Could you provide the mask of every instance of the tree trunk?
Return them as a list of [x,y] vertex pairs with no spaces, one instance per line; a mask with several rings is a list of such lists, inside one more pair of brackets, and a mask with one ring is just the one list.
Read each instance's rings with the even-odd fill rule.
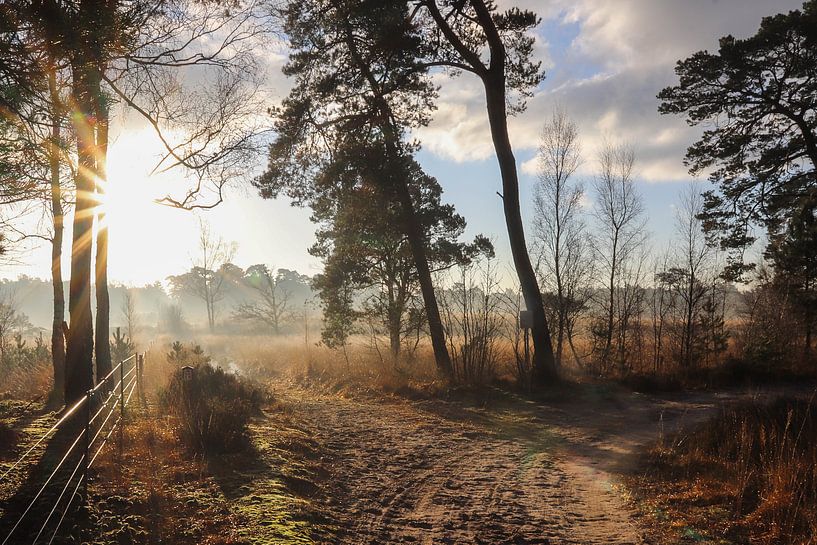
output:
[[[402,222],[414,259],[425,307],[435,360],[438,372],[447,379],[453,379],[452,365],[445,340],[445,334],[440,315],[428,261],[424,238],[405,178],[391,174],[389,178],[390,185],[389,189],[394,195],[401,208]],[[402,156],[399,148],[400,136],[392,121],[391,110],[379,83],[372,73],[370,68],[360,55],[350,25],[346,19],[345,30],[345,39],[351,55],[358,69],[366,79],[376,99],[375,105],[379,118],[379,125],[385,137],[386,152],[390,166],[389,172],[394,173],[394,167],[402,167],[400,163]],[[343,15],[343,10],[336,5],[336,9]]]
[[[97,208],[96,267],[96,301],[97,305],[96,320],[96,339],[95,348],[97,379],[107,376],[112,368],[110,341],[110,305],[107,270],[108,258],[108,229],[105,219],[105,209],[101,206]],[[96,190],[99,201],[103,203],[107,180],[106,166],[108,142],[108,108],[103,102],[103,98],[97,93],[96,100],[97,127],[96,142]]]
[[436,365],[441,375],[448,379],[453,378],[453,372],[450,358],[446,344],[444,331],[426,253],[425,243],[409,191],[404,179],[394,180],[393,188],[401,208],[405,232],[412,252],[424,302]]
[[579,355],[575,347],[573,339],[573,334],[568,330],[567,335],[568,344],[571,349],[572,354],[575,362],[578,369],[583,369],[583,364]]
[[[805,307],[805,328],[806,326],[804,342],[804,359],[806,363],[809,363],[811,354],[813,330],[813,314],[812,305],[808,304]],[[810,282],[806,279],[805,288],[805,292],[808,293],[811,291]],[[806,274],[807,278],[812,277],[811,271],[807,269]]]
[[49,145],[49,155],[51,202],[53,220],[52,257],[51,269],[53,293],[53,317],[51,339],[51,346],[53,373],[53,402],[63,402],[65,383],[65,340],[62,325],[64,321],[65,307],[64,289],[62,275],[62,249],[64,230],[64,221],[60,173],[61,118],[60,105],[56,82],[56,72],[52,65],[49,70],[48,80],[51,105],[51,137]]
[[691,273],[690,278],[688,292],[687,306],[685,318],[686,322],[685,326],[684,351],[683,363],[688,370],[692,365],[692,346],[693,324],[695,277]]
[[395,299],[394,286],[394,282],[389,281],[387,289],[388,293],[388,302],[387,313],[388,329],[390,345],[390,352],[394,364],[397,364],[400,353],[401,346],[400,341],[402,309],[397,303]]
[[611,267],[608,287],[609,293],[607,324],[604,350],[602,356],[602,366],[605,371],[607,370],[612,349],[613,332],[616,297],[616,276],[618,264],[617,260],[618,242],[618,228],[614,227],[615,231],[613,241],[611,260],[610,265]]
[[208,314],[208,325],[210,333],[214,333],[215,329],[215,302],[212,295],[208,294],[207,306]]
[[400,356],[401,347],[399,325],[395,327],[395,324],[393,320],[391,320],[389,326],[390,348],[391,356],[395,363],[397,363]]
[[95,200],[94,195],[95,145],[93,121],[95,93],[99,86],[97,78],[94,86],[93,67],[76,60],[72,65],[74,111],[72,116],[77,142],[78,169],[75,177],[76,199],[73,222],[71,266],[71,275],[69,289],[69,305],[70,325],[67,339],[65,389],[65,402],[71,405],[86,393],[93,385],[93,354],[94,340],[91,310],[91,288],[94,211]]
[[557,334],[555,356],[555,361],[557,366],[561,368],[564,349],[565,325],[566,320],[562,306],[564,303],[561,301],[558,303],[560,307],[557,314],[558,321],[557,328]]
[[399,359],[401,350],[400,333],[400,323],[399,316],[396,320],[394,316],[390,316],[389,321],[389,332],[390,350],[393,361],[396,365]]
[[485,84],[487,107],[493,142],[500,168],[502,178],[504,211],[514,265],[517,273],[526,307],[532,314],[532,336],[534,347],[532,378],[533,384],[541,386],[558,378],[554,358],[553,348],[544,309],[542,296],[528,252],[520,209],[518,173],[508,133],[504,76],[501,79],[490,73],[483,80]]
[[562,278],[561,243],[562,243],[561,212],[560,205],[561,199],[560,194],[562,181],[561,176],[556,185],[554,213],[556,225],[556,232],[554,248],[554,273],[556,278],[557,296],[557,334],[555,356],[555,362],[558,368],[561,368],[562,364],[565,329],[567,321],[567,311]]

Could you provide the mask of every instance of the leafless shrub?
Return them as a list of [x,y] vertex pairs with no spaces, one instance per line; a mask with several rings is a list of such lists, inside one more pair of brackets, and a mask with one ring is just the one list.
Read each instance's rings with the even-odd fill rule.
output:
[[446,331],[455,379],[461,382],[475,384],[483,383],[492,376],[500,359],[500,341],[505,327],[502,298],[496,294],[499,292],[499,278],[495,266],[489,258],[481,262],[461,265],[450,274],[451,287],[440,291],[441,314]]

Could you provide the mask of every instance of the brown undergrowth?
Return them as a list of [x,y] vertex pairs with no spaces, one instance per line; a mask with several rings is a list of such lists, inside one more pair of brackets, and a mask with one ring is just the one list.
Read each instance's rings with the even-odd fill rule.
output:
[[216,482],[208,472],[206,464],[201,458],[191,457],[177,439],[171,419],[153,414],[144,414],[130,420],[119,438],[116,433],[112,436],[113,442],[103,456],[90,486],[91,521],[83,536],[93,543],[134,543],[219,544],[242,543],[238,536],[241,520],[231,512]]
[[311,543],[322,532],[315,495],[318,488],[312,481],[321,470],[315,447],[293,421],[288,411],[278,405],[269,407],[250,425],[250,445],[242,450],[213,457],[194,455],[180,440],[174,430],[178,424],[172,417],[148,413],[131,417],[123,432],[121,452],[117,433],[112,436],[112,443],[103,456],[90,486],[91,512],[82,539],[95,544],[140,544],[159,543],[188,544]]
[[750,402],[722,408],[717,416],[687,432],[679,433],[656,445],[644,458],[646,471],[631,483],[638,492],[639,505],[652,532],[660,543],[679,543],[693,541],[724,544],[803,545],[817,543],[817,404],[812,400],[782,398],[770,403]]

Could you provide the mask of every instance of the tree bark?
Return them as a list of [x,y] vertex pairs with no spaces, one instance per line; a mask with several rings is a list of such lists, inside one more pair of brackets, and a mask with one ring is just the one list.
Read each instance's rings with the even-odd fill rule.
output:
[[618,267],[618,248],[619,230],[617,226],[614,226],[614,234],[612,244],[612,252],[610,264],[610,273],[608,287],[609,298],[608,302],[605,344],[601,363],[605,373],[608,369],[612,348],[612,344],[617,293],[616,287]]
[[508,134],[504,75],[498,76],[494,73],[489,73],[483,79],[485,87],[488,116],[493,142],[501,172],[503,191],[502,200],[514,265],[517,273],[526,307],[532,314],[532,336],[534,347],[532,378],[533,384],[541,386],[558,378],[555,363],[553,348],[544,309],[542,296],[528,252],[520,209],[518,176],[515,159]]
[[77,141],[78,170],[75,177],[76,197],[73,222],[71,266],[71,275],[69,289],[69,306],[70,324],[67,340],[65,388],[65,400],[67,404],[72,404],[85,394],[93,385],[93,354],[94,340],[91,310],[91,289],[93,232],[95,199],[94,174],[96,166],[94,153],[95,143],[93,121],[95,91],[99,86],[98,79],[94,85],[93,67],[81,60],[72,62],[74,109],[72,119]]
[[401,346],[400,342],[402,307],[398,305],[394,291],[394,282],[390,281],[387,288],[388,292],[388,296],[387,317],[391,356],[394,364],[398,362]]
[[686,313],[685,318],[686,322],[685,326],[684,351],[683,364],[688,369],[692,367],[692,348],[693,326],[695,299],[695,276],[692,272],[692,263],[690,263],[690,274],[688,286],[688,295]]
[[403,179],[394,181],[393,188],[401,207],[402,216],[407,239],[411,248],[424,302],[436,365],[439,373],[447,379],[453,378],[452,365],[446,344],[444,331],[426,253],[425,242],[407,185]]
[[49,90],[51,105],[51,136],[49,144],[49,157],[51,204],[53,220],[52,257],[51,269],[53,294],[53,317],[51,337],[51,346],[53,373],[53,402],[63,402],[65,383],[65,340],[62,326],[65,316],[65,301],[62,274],[62,249],[64,230],[64,214],[62,204],[62,192],[60,175],[61,113],[56,78],[56,69],[50,65],[48,77]]
[[[108,260],[108,227],[105,220],[105,209],[101,206],[97,206],[97,217],[96,256],[95,264],[96,274],[95,288],[97,309],[96,314],[96,340],[95,344],[96,370],[97,379],[107,376],[112,368],[110,341],[110,305],[107,268]],[[103,202],[107,180],[107,171],[106,167],[108,143],[108,109],[100,92],[99,88],[95,97],[96,107],[96,126],[96,191],[99,203]]]

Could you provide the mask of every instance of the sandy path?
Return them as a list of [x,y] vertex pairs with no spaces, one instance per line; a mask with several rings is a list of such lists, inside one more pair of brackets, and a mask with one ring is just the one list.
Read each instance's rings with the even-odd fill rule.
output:
[[554,403],[540,404],[498,392],[484,407],[456,402],[348,399],[289,389],[288,396],[307,431],[321,446],[330,475],[323,484],[322,498],[337,529],[335,541],[344,543],[569,544],[635,544],[644,543],[617,477],[623,471],[633,469],[635,449],[674,429],[708,415],[721,403],[746,394],[703,394],[674,399],[653,398],[631,393],[601,394],[590,392]]
[[574,447],[574,443],[592,445],[592,441],[581,438],[574,423],[568,436],[550,426],[551,419],[559,419],[560,408],[546,410],[523,401],[503,400],[503,407],[490,409],[466,408],[456,403],[352,400],[333,397],[317,398],[299,395],[296,410],[330,458],[331,470],[327,493],[332,516],[340,528],[338,540],[347,543],[531,543],[620,544],[641,542],[629,511],[608,470],[597,467],[598,460]]

